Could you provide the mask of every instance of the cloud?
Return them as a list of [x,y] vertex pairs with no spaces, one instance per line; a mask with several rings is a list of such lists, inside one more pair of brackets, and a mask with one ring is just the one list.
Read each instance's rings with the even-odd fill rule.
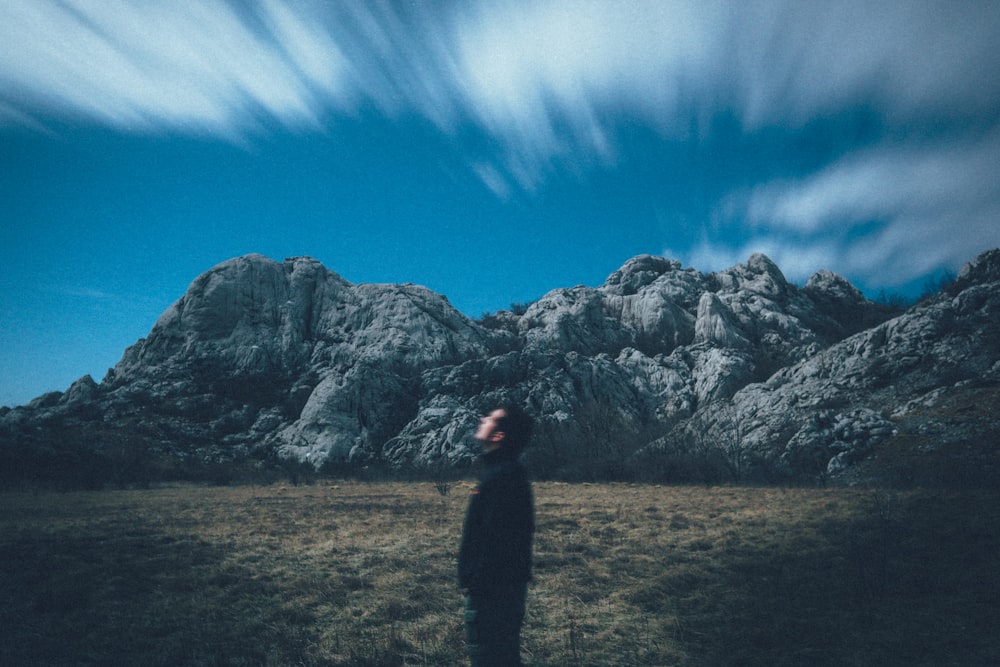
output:
[[706,215],[718,224],[690,254],[714,268],[720,258],[762,247],[783,267],[809,263],[873,279],[894,275],[898,281],[934,266],[952,265],[997,239],[998,193],[991,177],[1000,154],[996,118],[1000,103],[999,3],[916,0],[805,2],[794,0],[633,0],[629,2],[578,0],[418,3],[263,0],[259,3],[77,0],[0,2],[0,126],[44,127],[55,118],[78,118],[135,132],[176,131],[217,135],[237,141],[275,126],[321,131],[339,117],[374,108],[389,118],[422,118],[463,151],[470,171],[501,200],[541,192],[553,179],[579,178],[630,163],[631,134],[637,126],[691,155],[720,140],[712,136],[719,118],[733,118],[743,139],[793,141],[839,119],[866,118],[871,129],[828,139],[837,149],[810,167],[748,171],[740,181],[715,183]]
[[981,140],[957,144],[953,142],[914,146],[889,144],[851,153],[818,172],[794,181],[782,180],[758,185],[747,197],[729,201],[716,213],[723,218],[746,222],[755,234],[767,233],[787,247],[798,247],[797,254],[807,247],[834,239],[846,250],[828,253],[827,262],[837,256],[839,265],[833,269],[864,276],[882,284],[903,284],[942,266],[954,268],[983,249],[983,243],[1000,244],[1000,188],[995,181],[995,166],[1000,155],[1000,132],[995,132]]
[[748,127],[755,128],[774,123],[808,123],[811,119],[861,102],[873,106],[893,122],[910,122],[928,117],[965,116],[996,108],[1000,93],[991,82],[998,72],[998,60],[993,47],[1000,19],[1000,6],[987,3],[960,3],[920,0],[871,3],[860,0],[848,0],[836,3],[748,2],[733,17],[740,24],[734,28],[728,70],[734,73],[732,84],[738,89],[742,116]]
[[531,190],[553,170],[613,166],[619,158],[613,116],[628,115],[669,132],[678,124],[686,128],[686,120],[676,120],[684,80],[697,68],[717,39],[711,28],[718,23],[719,7],[713,4],[635,1],[625,4],[590,1],[570,2],[486,4],[464,14],[458,34],[458,90],[470,116],[500,140],[508,167],[520,186]]
[[992,84],[1000,70],[994,46],[1000,15],[998,4],[925,1],[811,3],[753,0],[743,2],[644,0],[623,3],[588,0],[521,1],[439,4],[344,1],[339,3],[266,1],[245,6],[219,0],[180,5],[172,2],[112,3],[97,0],[37,1],[0,4],[0,81],[15,90],[23,112],[69,111],[115,125],[190,127],[232,132],[244,131],[254,111],[294,126],[359,103],[360,96],[390,114],[419,113],[445,131],[458,132],[463,121],[481,125],[540,172],[559,158],[613,162],[616,156],[613,117],[630,116],[669,132],[689,132],[692,107],[707,117],[721,110],[735,111],[748,129],[791,123],[805,124],[815,117],[866,101],[899,122],[921,117],[987,115],[1000,103],[1000,90]]
[[[262,113],[288,125],[315,124],[329,99],[337,96],[341,66],[339,53],[326,35],[310,27],[308,20],[276,2],[263,2],[258,15],[241,15],[225,2],[173,3],[112,3],[93,0],[72,0],[68,2],[11,2],[0,7],[0,82],[23,113],[80,116],[128,130],[143,131],[173,128],[235,136],[253,126],[255,114]],[[261,22],[271,30],[254,29]]]
[[776,127],[804,129],[817,120],[865,109],[890,131],[905,126],[918,133],[992,124],[1000,104],[1000,88],[992,84],[1000,75],[995,39],[1000,29],[1000,5],[922,1],[811,3],[792,1],[699,2],[637,1],[627,3],[559,0],[544,3],[510,2],[478,5],[458,17],[456,93],[468,114],[497,138],[503,151],[499,158],[515,183],[533,191],[555,171],[613,167],[621,160],[620,126],[634,121],[655,129],[667,140],[698,139],[720,114],[733,114],[748,134]]
[[119,297],[101,290],[80,286],[57,286],[50,288],[52,292],[62,295],[90,300],[102,301],[113,300],[118,300]]

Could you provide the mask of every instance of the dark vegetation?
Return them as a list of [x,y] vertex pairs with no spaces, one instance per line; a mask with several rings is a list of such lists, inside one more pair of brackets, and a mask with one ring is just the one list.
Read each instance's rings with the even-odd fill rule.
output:
[[482,313],[476,321],[479,325],[490,329],[499,330],[506,330],[512,333],[517,333],[516,322],[516,318],[525,314],[530,306],[531,302],[516,302],[511,304],[509,310],[505,311],[502,310],[495,313],[487,312]]
[[958,276],[952,271],[945,270],[935,276],[928,277],[923,283],[920,294],[916,298],[908,297],[900,293],[880,290],[874,299],[876,303],[901,312],[917,304],[925,301],[941,293],[948,293],[955,284]]

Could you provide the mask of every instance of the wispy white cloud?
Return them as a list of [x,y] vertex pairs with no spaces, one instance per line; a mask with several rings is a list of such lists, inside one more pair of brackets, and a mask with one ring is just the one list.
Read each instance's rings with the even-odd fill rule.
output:
[[465,146],[469,168],[499,198],[540,191],[553,176],[585,176],[628,161],[622,127],[638,124],[673,142],[688,140],[693,151],[718,115],[733,117],[748,137],[779,127],[788,134],[861,108],[873,118],[881,139],[845,148],[830,164],[776,182],[763,174],[721,193],[714,210],[728,237],[707,235],[690,259],[718,269],[717,260],[763,247],[784,268],[807,263],[872,278],[893,273],[899,281],[927,267],[954,263],[997,239],[998,193],[990,175],[1000,156],[994,125],[1000,104],[999,3],[904,0],[806,3],[795,0],[634,0],[627,2],[576,0],[422,3],[263,0],[259,3],[74,0],[14,0],[0,3],[0,124],[42,128],[52,117],[78,117],[132,131],[167,130],[215,134],[237,140],[270,125],[322,129],[329,118],[372,106],[391,118],[419,116],[458,143],[468,135],[488,138]]
[[458,92],[470,115],[502,141],[512,173],[519,186],[532,189],[554,168],[567,170],[615,164],[619,156],[613,117],[630,116],[669,133],[687,130],[687,120],[677,117],[686,83],[696,81],[722,35],[717,31],[724,6],[717,3],[666,2],[638,0],[626,4],[591,1],[578,2],[513,3],[485,5],[464,14],[458,36]]
[[[616,124],[628,119],[656,129],[668,140],[685,139],[692,132],[706,132],[717,114],[734,114],[748,134],[774,128],[801,129],[818,120],[864,108],[907,146],[929,133],[955,131],[960,139],[965,127],[992,123],[1000,106],[1000,87],[991,84],[1000,74],[1000,57],[993,46],[1000,31],[1000,5],[927,1],[812,3],[748,0],[744,2],[573,2],[559,1],[544,3],[510,2],[479,6],[460,15],[456,93],[472,118],[496,136],[502,149],[493,178],[502,173],[517,187],[533,192],[554,173],[614,166],[621,159]],[[825,218],[792,208],[843,206],[860,196],[845,189],[860,188],[885,209],[908,199],[903,188],[892,188],[898,202],[884,202],[883,177],[894,178],[880,162],[895,159],[866,156],[856,167],[844,169],[796,200],[784,198],[785,214],[821,226]],[[923,188],[930,184],[913,174],[912,187]],[[825,211],[825,217],[845,218],[842,211]]]
[[979,114],[996,107],[1000,94],[991,82],[999,71],[994,46],[1000,19],[1000,6],[988,3],[958,3],[936,0],[902,0],[874,3],[857,0],[828,3],[750,1],[733,13],[734,27],[728,53],[731,82],[738,92],[743,119],[750,128],[775,123],[806,123],[818,116],[860,103],[873,105],[897,123],[937,116]]
[[[720,217],[749,224],[754,235],[769,234],[785,248],[795,248],[796,255],[835,239],[843,249],[835,252],[824,251],[827,264],[836,260],[835,270],[868,277],[871,281],[886,285],[907,283],[939,267],[955,267],[989,245],[1000,243],[1000,188],[995,179],[995,166],[1000,155],[1000,133],[995,132],[979,141],[909,146],[880,146],[848,155],[815,174],[793,181],[785,180],[761,184],[746,197],[737,196],[720,207]],[[867,229],[873,225],[879,229],[872,234]]]
[[[28,113],[80,116],[130,130],[154,130],[166,127],[230,135],[246,132],[260,111],[289,125],[314,122],[330,99],[336,96],[342,65],[339,54],[326,34],[310,28],[307,20],[274,1],[261,4],[259,16],[242,15],[226,2],[172,3],[129,3],[71,0],[65,3],[38,1],[0,4],[0,75],[7,101]],[[268,25],[272,32],[255,28],[255,24]]]
[[50,290],[55,293],[61,295],[98,301],[117,300],[119,297],[104,291],[84,286],[61,285],[51,287]]
[[338,3],[265,1],[246,6],[217,0],[196,3],[17,0],[0,5],[0,72],[6,103],[38,113],[66,110],[118,125],[206,127],[215,131],[241,132],[255,110],[291,125],[310,120],[363,98],[389,113],[419,113],[449,132],[465,121],[479,124],[497,137],[508,151],[543,172],[553,159],[613,162],[616,155],[613,119],[630,116],[669,132],[689,132],[689,113],[736,112],[748,129],[808,121],[859,103],[873,105],[895,120],[990,114],[1000,103],[1000,90],[993,84],[1000,70],[994,44],[1000,21],[1000,5],[930,1],[807,3],[791,1],[636,0],[626,3],[591,0],[522,1],[440,4],[347,1]]

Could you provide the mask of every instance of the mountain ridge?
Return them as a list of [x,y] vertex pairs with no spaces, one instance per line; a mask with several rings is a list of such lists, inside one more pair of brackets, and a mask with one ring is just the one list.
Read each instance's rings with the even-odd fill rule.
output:
[[253,254],[227,260],[201,274],[99,383],[86,375],[63,392],[50,393],[0,414],[0,445],[8,459],[68,437],[79,450],[100,451],[108,441],[142,443],[134,448],[166,458],[230,461],[298,460],[316,467],[336,465],[426,469],[463,466],[474,460],[477,448],[468,436],[480,413],[505,399],[521,403],[539,419],[538,443],[525,455],[538,474],[576,478],[639,477],[682,481],[693,476],[750,480],[854,479],[900,431],[899,423],[932,395],[965,382],[992,386],[1000,377],[1000,351],[990,332],[1000,321],[1000,250],[990,250],[969,263],[943,292],[903,312],[869,301],[845,278],[822,269],[801,288],[789,283],[771,260],[760,253],[724,271],[703,273],[666,258],[644,255],[631,258],[597,287],[557,288],[517,312],[501,311],[477,321],[462,315],[441,295],[414,284],[352,284],[311,257],[295,257],[279,262]]

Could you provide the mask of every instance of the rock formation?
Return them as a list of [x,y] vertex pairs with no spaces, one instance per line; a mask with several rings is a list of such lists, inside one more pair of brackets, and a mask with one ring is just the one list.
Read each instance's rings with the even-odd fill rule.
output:
[[73,432],[80,447],[100,448],[139,437],[161,456],[226,461],[275,457],[324,464],[378,465],[421,468],[460,465],[476,456],[468,436],[480,414],[502,400],[518,401],[539,418],[538,446],[530,452],[532,464],[543,474],[622,475],[628,469],[661,470],[681,452],[714,451],[736,479],[760,470],[793,478],[851,478],[899,433],[906,416],[947,399],[954,387],[993,386],[1000,378],[1000,251],[989,251],[967,266],[948,289],[903,313],[868,300],[843,277],[821,270],[801,288],[787,282],[773,262],[761,254],[720,273],[702,273],[665,258],[642,256],[631,259],[600,286],[553,290],[520,312],[503,311],[474,322],[455,310],[444,297],[417,285],[352,284],[310,258],[291,258],[279,263],[255,254],[226,261],[198,277],[99,384],[85,376],[63,393],[49,394],[0,415],[0,445],[7,458]]

